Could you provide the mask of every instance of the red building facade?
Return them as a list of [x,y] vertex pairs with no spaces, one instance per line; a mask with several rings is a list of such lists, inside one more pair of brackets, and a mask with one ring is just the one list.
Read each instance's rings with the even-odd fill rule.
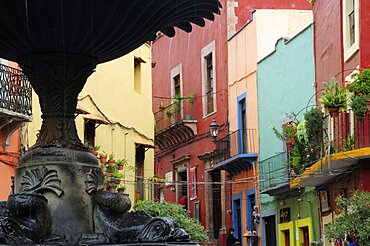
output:
[[[216,16],[214,22],[206,21],[205,27],[193,26],[193,31],[189,34],[178,31],[175,37],[171,39],[164,36],[159,37],[153,44],[152,48],[153,76],[153,110],[156,121],[156,142],[155,173],[159,178],[167,180],[167,184],[159,185],[158,194],[163,200],[178,203],[186,197],[186,206],[191,217],[197,218],[206,228],[210,241],[218,237],[218,230],[230,224],[230,218],[223,218],[223,222],[213,220],[213,208],[219,212],[217,217],[221,216],[221,206],[226,212],[228,202],[226,197],[222,198],[220,187],[215,187],[211,185],[212,176],[206,171],[211,166],[210,162],[215,158],[214,154],[215,144],[209,132],[210,123],[215,119],[221,127],[220,132],[220,137],[228,133],[227,116],[227,63],[226,8],[223,8],[220,16]],[[216,179],[220,182],[225,178],[219,175]],[[224,7],[227,1],[222,1]]]

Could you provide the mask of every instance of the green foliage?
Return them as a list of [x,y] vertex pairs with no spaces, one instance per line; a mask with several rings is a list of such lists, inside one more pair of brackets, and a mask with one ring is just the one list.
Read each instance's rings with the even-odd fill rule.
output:
[[359,95],[361,96],[355,96],[353,97],[350,105],[358,120],[363,120],[368,110],[366,101],[368,100],[368,96],[364,95]]
[[282,133],[273,126],[271,127],[274,133],[277,138],[284,141],[291,140],[297,137],[297,130],[296,123],[292,122],[290,122],[283,125],[282,126]]
[[353,77],[355,80],[356,81],[352,82],[348,88],[349,91],[354,93],[355,96],[359,96],[364,95],[369,96],[370,94],[370,69],[362,69],[359,74],[354,74]]
[[108,188],[117,188],[118,185],[113,182],[108,182]]
[[340,87],[338,82],[336,82],[332,80],[328,83],[324,82],[323,85],[325,89],[322,94],[321,98],[319,100],[322,105],[326,108],[331,108],[329,107],[338,108],[342,112],[346,110],[347,106],[347,96],[346,89]]
[[336,199],[336,203],[338,206],[341,213],[334,221],[325,226],[324,230],[324,234],[329,238],[333,240],[338,239],[344,240],[347,235],[352,235],[356,237],[359,241],[359,245],[370,245],[370,192],[365,192],[355,191],[350,198],[345,198],[340,196]]
[[354,141],[354,137],[351,135],[350,135],[344,140],[343,141],[343,151],[347,151],[352,150],[355,148]]
[[115,162],[117,166],[120,165],[124,165],[128,164],[128,161],[125,159],[118,159],[120,160],[116,160],[116,162]]
[[300,141],[302,143],[307,144],[308,142],[308,136],[306,126],[306,120],[304,120],[300,122],[297,127],[297,137],[298,141]]
[[113,178],[119,179],[123,179],[124,177],[124,175],[117,171],[115,171],[112,175]]
[[117,172],[118,168],[117,165],[113,164],[108,164],[106,168],[106,172],[108,173],[112,173],[112,174]]
[[307,142],[309,146],[317,146],[322,140],[323,120],[322,115],[319,109],[315,108],[312,108],[312,109],[304,114],[306,132],[308,141]]
[[138,201],[134,208],[137,211],[143,211],[154,217],[167,217],[173,219],[177,226],[185,230],[189,235],[192,241],[199,242],[205,242],[207,239],[207,237],[203,227],[199,222],[191,218],[189,218],[184,208],[180,205],[165,202],[143,201]]
[[88,146],[88,147],[91,152],[95,152],[99,151],[100,147],[101,146]]
[[113,154],[112,152],[109,156],[109,160],[114,160],[115,156],[114,152]]
[[117,187],[117,191],[122,191],[126,190],[126,187],[124,185],[120,185]]

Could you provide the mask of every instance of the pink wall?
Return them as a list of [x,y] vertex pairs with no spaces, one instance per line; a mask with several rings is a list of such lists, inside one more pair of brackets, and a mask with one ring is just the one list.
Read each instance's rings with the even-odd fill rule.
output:
[[[183,95],[196,94],[194,105],[196,105],[197,134],[193,139],[186,143],[180,144],[167,151],[156,151],[155,172],[160,178],[164,178],[165,173],[173,170],[173,166],[170,161],[184,155],[191,155],[190,168],[197,166],[196,178],[198,182],[204,180],[204,163],[197,156],[214,150],[215,146],[209,134],[209,127],[214,117],[220,125],[224,125],[223,131],[220,132],[220,137],[228,134],[227,121],[227,77],[226,10],[225,6],[222,10],[221,16],[217,16],[214,22],[207,21],[206,27],[203,28],[193,25],[193,32],[189,34],[178,30],[175,37],[171,39],[167,37],[163,36],[153,43],[152,48],[152,60],[154,67],[152,71],[153,87],[153,112],[158,112],[160,101],[167,105],[171,103],[171,99],[165,99],[171,97],[171,70],[182,63],[182,71]],[[213,41],[215,41],[216,63],[216,94],[217,112],[206,118],[203,118],[202,95],[202,63],[201,50]],[[194,202],[200,202],[200,220],[205,226],[205,196],[207,191],[200,185],[198,188],[198,198],[190,203],[189,209],[192,215],[194,208]],[[174,192],[170,190],[170,187],[166,187],[164,191],[165,195],[165,200],[175,202],[176,198]],[[222,5],[226,6],[226,1],[222,0]]]
[[312,9],[312,7],[307,0],[252,0],[237,0],[239,7],[234,11],[238,17],[238,23],[236,27],[236,30],[240,29],[250,18],[250,14],[253,10],[258,9],[293,9],[308,10]]

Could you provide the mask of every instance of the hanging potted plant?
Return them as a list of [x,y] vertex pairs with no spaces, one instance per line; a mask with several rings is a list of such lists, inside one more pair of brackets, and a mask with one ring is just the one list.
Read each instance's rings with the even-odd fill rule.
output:
[[111,192],[116,192],[116,189],[118,185],[112,182],[109,182],[108,185],[108,191]]
[[112,181],[117,184],[117,185],[121,183],[121,179],[123,179],[124,175],[120,173],[117,171],[113,173],[112,176]]
[[125,159],[120,159],[116,161],[116,164],[118,168],[118,170],[123,170],[125,165],[127,162]]
[[287,123],[282,125],[282,132],[278,131],[275,127],[272,127],[274,133],[277,138],[285,142],[288,150],[292,149],[292,148],[295,143],[296,138],[297,134],[297,127],[296,123],[292,121],[292,122]]
[[119,185],[117,188],[117,192],[120,194],[124,194],[126,189],[127,188],[123,185]]
[[115,157],[114,153],[111,153],[109,156],[108,163],[110,164],[114,164],[115,162],[114,157]]
[[323,82],[324,90],[320,99],[319,100],[322,105],[328,110],[331,117],[336,117],[338,116],[338,112],[344,112],[347,108],[347,93],[345,88],[340,88],[339,83],[332,80],[331,79],[330,83],[325,83],[327,82]]
[[107,161],[107,154],[104,150],[103,152],[99,153],[99,158],[101,163],[106,163]]
[[89,146],[89,149],[92,154],[97,157],[99,153],[98,152],[100,148],[100,146]]

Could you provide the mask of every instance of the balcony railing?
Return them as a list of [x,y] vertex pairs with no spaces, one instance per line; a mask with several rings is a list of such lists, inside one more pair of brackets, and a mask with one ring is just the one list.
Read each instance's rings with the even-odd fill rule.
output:
[[338,117],[333,119],[333,123],[331,125],[331,131],[327,134],[331,141],[331,145],[334,147],[337,152],[341,152],[370,146],[370,116],[369,112],[362,121],[358,121],[355,116],[352,120],[349,113],[341,113]]
[[26,76],[20,70],[0,64],[0,108],[4,109],[28,116],[32,114],[32,88]]
[[287,163],[287,152],[282,152],[259,162],[259,187],[261,191],[271,189],[285,185],[289,183],[289,169]]
[[218,152],[221,156],[219,161],[222,161],[235,156],[239,154],[253,154],[257,153],[257,134],[256,129],[246,129],[242,130],[238,130],[233,132],[221,139],[216,141],[217,149]]
[[182,100],[178,103],[174,103],[165,107],[154,113],[156,124],[156,133],[160,132],[176,124],[184,121],[191,122],[195,122],[196,118],[196,102],[187,100]]

